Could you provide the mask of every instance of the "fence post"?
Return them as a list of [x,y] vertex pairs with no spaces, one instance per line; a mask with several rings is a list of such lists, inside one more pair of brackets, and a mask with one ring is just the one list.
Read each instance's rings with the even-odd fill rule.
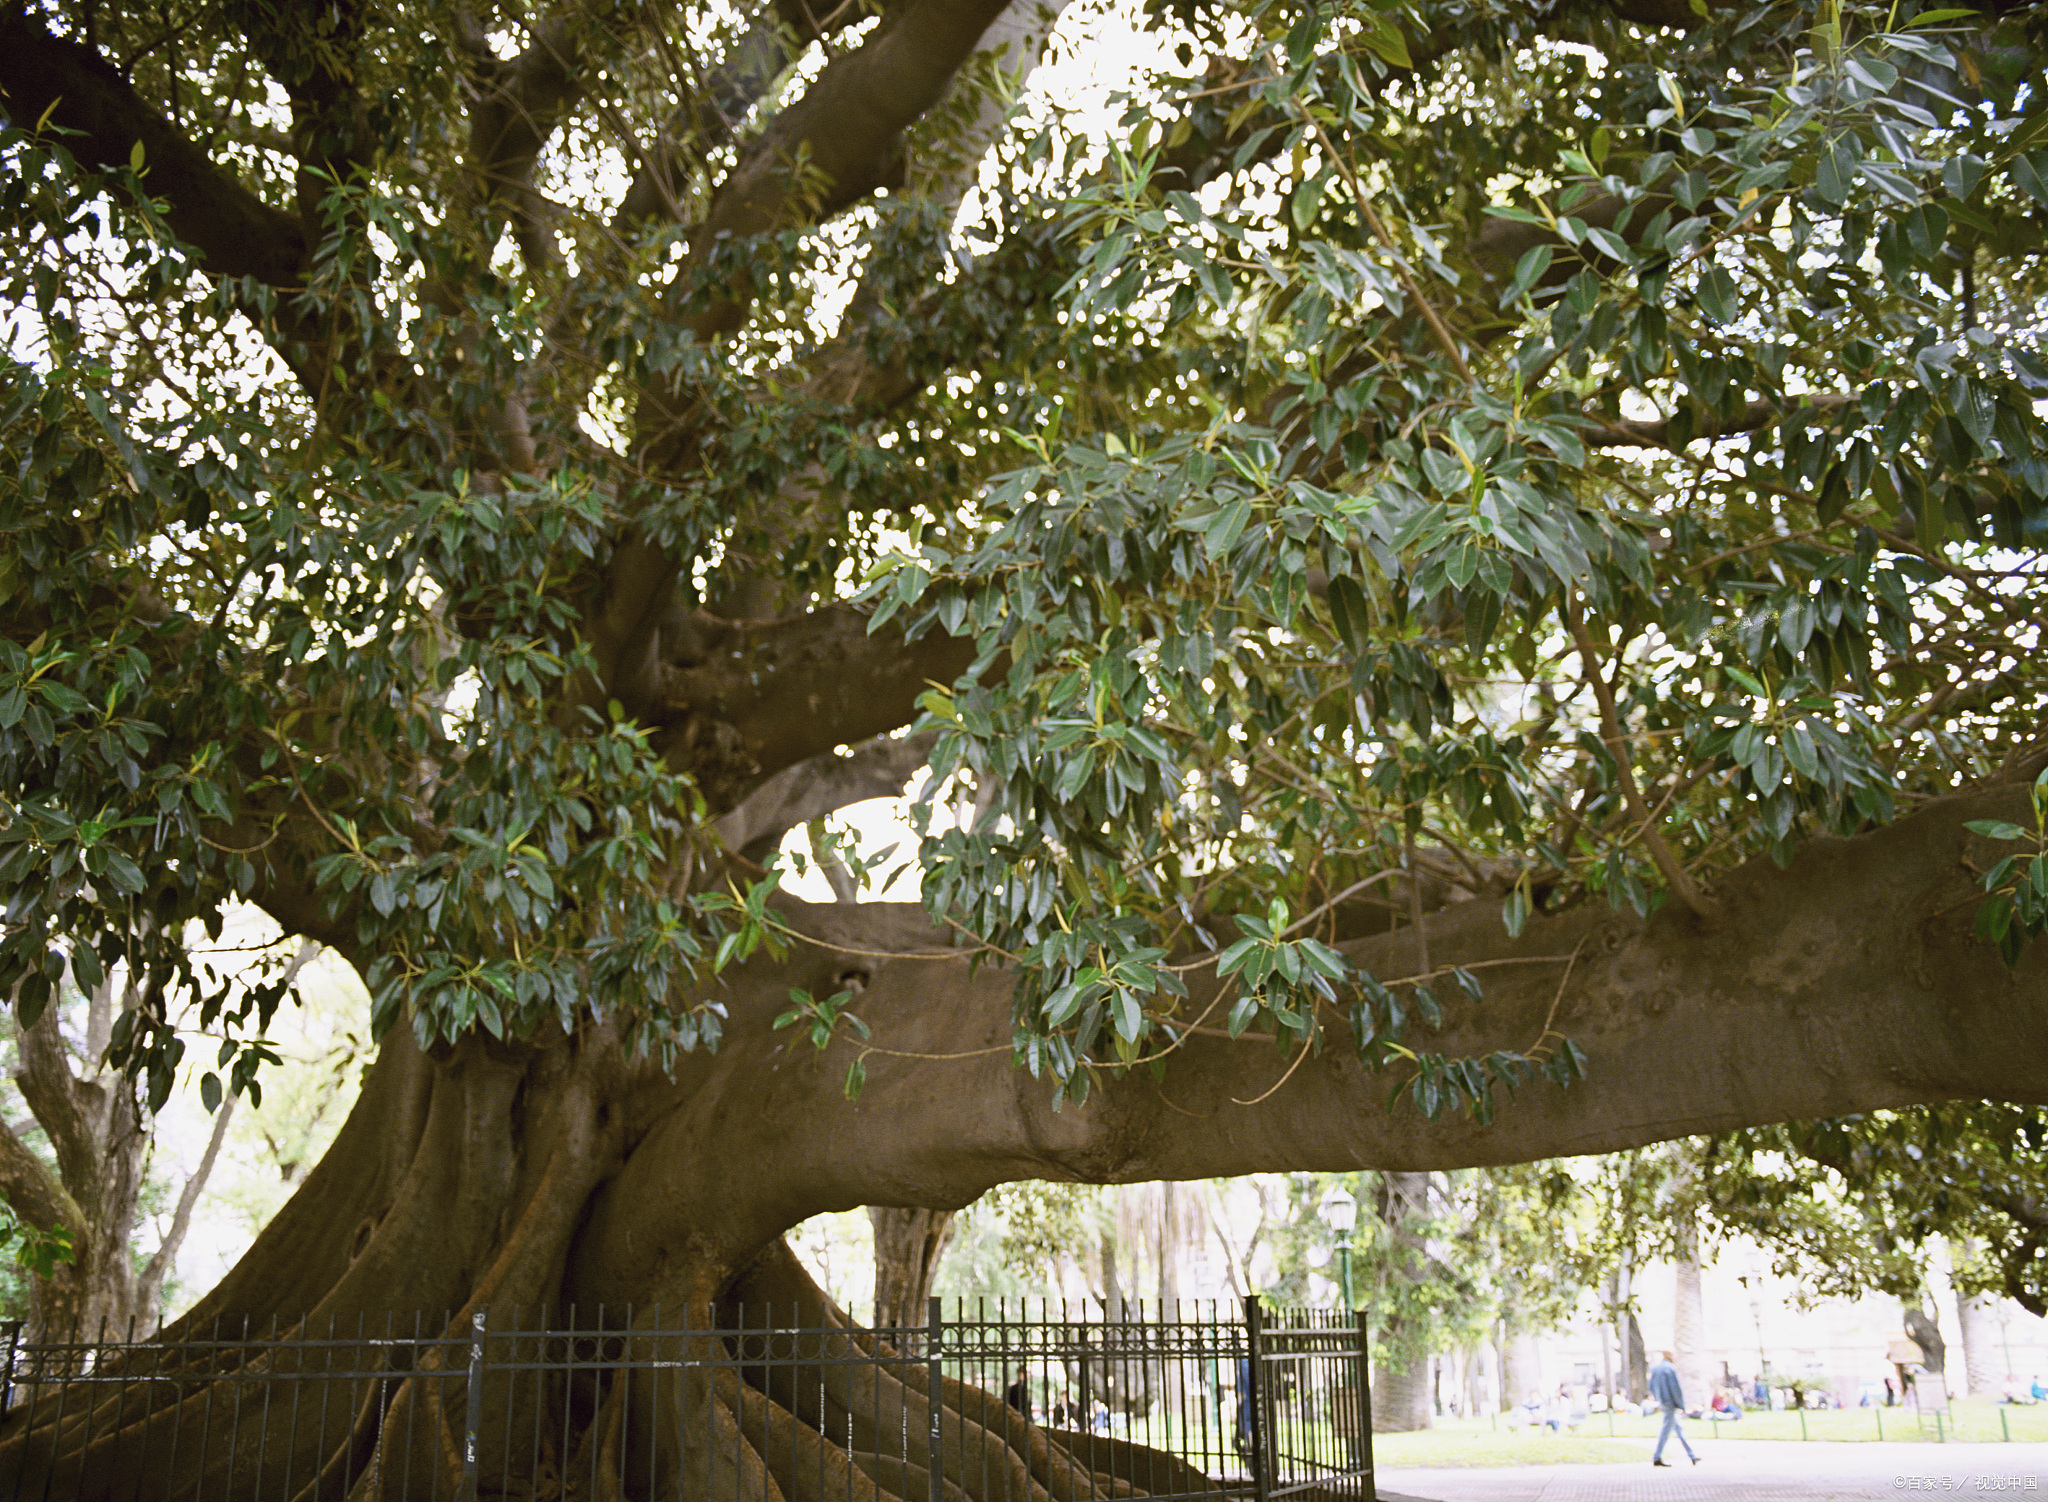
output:
[[943,1322],[941,1296],[929,1296],[926,1344],[929,1435],[927,1462],[928,1484],[928,1502],[944,1502],[942,1419],[944,1409],[941,1358]]
[[459,1502],[478,1502],[478,1451],[482,1412],[482,1389],[485,1364],[484,1342],[487,1330],[487,1308],[479,1307],[471,1313],[471,1337],[468,1368],[467,1408],[463,1441],[462,1474]]
[[1262,1334],[1263,1312],[1259,1295],[1251,1294],[1245,1299],[1245,1317],[1248,1357],[1246,1368],[1245,1392],[1240,1395],[1240,1407],[1245,1413],[1255,1502],[1269,1502],[1272,1478],[1269,1464],[1270,1436],[1267,1432],[1263,1375],[1261,1371],[1263,1351]]
[[1356,1358],[1357,1418],[1359,1429],[1357,1461],[1362,1462],[1365,1483],[1361,1494],[1366,1499],[1376,1498],[1376,1484],[1373,1448],[1373,1420],[1369,1378],[1369,1316],[1365,1310],[1355,1312],[1357,1344]]
[[23,1321],[13,1320],[5,1322],[7,1341],[6,1366],[0,1372],[0,1416],[4,1416],[11,1404],[12,1377]]

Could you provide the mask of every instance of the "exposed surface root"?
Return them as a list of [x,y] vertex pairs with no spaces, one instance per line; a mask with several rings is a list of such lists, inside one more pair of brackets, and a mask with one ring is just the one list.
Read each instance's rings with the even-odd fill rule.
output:
[[[872,1452],[854,1452],[851,1461],[869,1476],[883,1493],[906,1502],[926,1502],[930,1495],[929,1470],[897,1455],[885,1455]],[[944,1502],[965,1502],[966,1494],[942,1476],[941,1485]]]

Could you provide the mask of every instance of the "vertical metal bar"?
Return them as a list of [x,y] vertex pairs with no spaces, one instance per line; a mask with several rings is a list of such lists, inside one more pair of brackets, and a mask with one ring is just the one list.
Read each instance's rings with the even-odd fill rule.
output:
[[6,1363],[4,1370],[0,1370],[0,1418],[4,1416],[12,1401],[12,1379],[23,1321],[14,1320],[5,1322],[7,1341]]
[[571,1445],[572,1438],[571,1413],[574,1390],[576,1359],[577,1305],[572,1304],[568,1310],[566,1324],[567,1335],[563,1348],[563,1370],[560,1402],[562,1418],[561,1438],[557,1461],[557,1469],[562,1485],[566,1489],[572,1460]]
[[223,1497],[227,1496],[232,1485],[233,1459],[240,1432],[244,1382],[241,1375],[249,1334],[249,1316],[244,1314],[233,1362],[234,1372],[227,1442],[227,1466],[223,1473]]
[[[146,1455],[152,1452],[152,1437],[155,1431],[156,1403],[156,1379],[163,1369],[166,1348],[163,1338],[163,1326],[160,1318],[155,1339],[152,1345],[149,1376],[145,1380],[142,1437],[143,1451]],[[174,1392],[172,1399],[172,1427],[174,1446],[177,1426],[179,1400]],[[144,1472],[138,1468],[136,1487],[132,1497],[139,1499],[142,1493]],[[175,1474],[171,1466],[167,1465],[161,1468],[168,1488],[169,1478]]]
[[506,1477],[511,1473],[511,1455],[513,1416],[517,1410],[517,1364],[520,1358],[519,1334],[523,1321],[523,1306],[515,1305],[510,1326],[511,1347],[507,1356],[508,1369],[505,1374],[506,1386],[506,1398],[502,1412],[499,1476]]
[[590,1454],[590,1495],[600,1495],[598,1484],[601,1446],[598,1442],[605,1396],[602,1361],[604,1356],[603,1333],[605,1326],[605,1305],[600,1301],[593,1329],[593,1360],[592,1364],[593,1390],[591,1441],[587,1447]]
[[[79,1333],[75,1317],[70,1327],[69,1339],[58,1347],[63,1353],[63,1364],[57,1373],[57,1407],[56,1416],[51,1428],[54,1444],[62,1441],[64,1413],[69,1395],[69,1369],[76,1359]],[[54,1481],[54,1466],[46,1474],[42,1496],[44,1502],[49,1502]],[[51,1343],[45,1340],[45,1372],[48,1368],[47,1351]],[[50,1328],[45,1325],[46,1338]]]
[[84,1411],[82,1428],[78,1446],[79,1460],[79,1476],[81,1483],[88,1481],[92,1439],[99,1406],[96,1396],[94,1378],[102,1364],[99,1353],[107,1347],[107,1316],[103,1313],[99,1322],[97,1339],[88,1346],[86,1358],[79,1364],[83,1369],[90,1362],[91,1371],[81,1369],[75,1375],[84,1383]]
[[[620,1439],[617,1453],[618,1475],[613,1479],[622,1495],[625,1489],[627,1457],[629,1451],[628,1434],[630,1426],[630,1394],[632,1375],[631,1357],[634,1320],[633,1304],[629,1301],[626,1307],[622,1328],[623,1334],[617,1371],[620,1411]],[[764,1468],[768,1458],[764,1455]]]
[[663,1368],[660,1364],[664,1347],[662,1332],[661,1307],[658,1301],[654,1307],[651,1321],[649,1359],[652,1363],[649,1380],[651,1385],[647,1496],[655,1496],[658,1478],[659,1428],[663,1387]]
[[[283,1480],[282,1495],[289,1497],[295,1495],[291,1483],[296,1452],[300,1408],[303,1394],[307,1361],[311,1347],[311,1337],[303,1319],[298,1324],[302,1344],[296,1353],[291,1391],[290,1412],[285,1474]],[[273,1336],[276,1322],[273,1318]]]
[[[446,1401],[445,1348],[437,1335],[422,1336],[423,1311],[416,1308],[407,1381],[412,1384],[412,1399],[406,1403],[406,1433],[397,1450],[403,1483],[400,1502],[411,1502],[410,1486],[413,1470],[411,1462],[419,1414],[426,1404],[430,1381],[421,1376],[424,1347],[438,1356],[432,1381],[441,1384],[433,1388],[437,1424],[441,1419],[441,1404]],[[379,1425],[379,1444],[375,1452],[379,1490],[388,1495],[388,1481],[385,1470],[387,1460],[394,1452],[394,1447],[385,1443],[389,1430],[388,1416],[396,1399],[384,1401],[384,1389],[404,1390],[405,1382],[387,1382],[380,1385],[379,1406],[385,1418]],[[393,1313],[387,1310],[385,1339],[387,1352],[392,1348]],[[430,1502],[441,1473],[438,1466],[429,1471]],[[444,1335],[450,1319],[446,1311],[431,1329]]]
[[1259,1295],[1253,1294],[1245,1298],[1245,1321],[1248,1357],[1242,1377],[1244,1389],[1238,1396],[1247,1434],[1255,1502],[1269,1502],[1272,1477],[1267,1458],[1269,1436],[1265,1434],[1265,1406],[1262,1400],[1264,1384],[1261,1368],[1263,1349],[1261,1337],[1263,1313]]
[[202,1348],[206,1354],[199,1377],[203,1385],[203,1399],[201,1417],[199,1473],[203,1476],[210,1457],[211,1421],[215,1386],[215,1378],[210,1365],[219,1355],[220,1316],[216,1315],[212,1323],[210,1339]]
[[942,1298],[929,1296],[926,1341],[929,1430],[927,1456],[928,1502],[944,1502],[943,1485],[942,1391],[943,1387],[941,1356],[943,1337]]
[[472,1311],[468,1369],[467,1408],[463,1438],[461,1489],[458,1502],[477,1502],[479,1434],[482,1416],[482,1387],[485,1365],[484,1343],[487,1329],[487,1306]]
[[1376,1496],[1376,1471],[1372,1438],[1373,1432],[1370,1382],[1369,1337],[1370,1319],[1365,1310],[1354,1311],[1356,1333],[1355,1374],[1356,1393],[1355,1418],[1358,1434],[1357,1460],[1362,1460],[1364,1478],[1362,1495],[1368,1502]]
[[[272,1391],[277,1369],[275,1345],[276,1339],[276,1315],[273,1314],[270,1340],[272,1345],[272,1360],[262,1382],[257,1466],[256,1471],[259,1489],[265,1479]],[[289,1492],[280,1487],[284,1495],[289,1496]]]

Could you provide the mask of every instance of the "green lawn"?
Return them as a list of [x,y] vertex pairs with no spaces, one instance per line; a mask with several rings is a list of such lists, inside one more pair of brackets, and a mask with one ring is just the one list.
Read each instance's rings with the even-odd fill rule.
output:
[[[1614,1444],[1613,1439],[1654,1440],[1660,1419],[1594,1415],[1573,1436],[1491,1420],[1442,1420],[1428,1431],[1374,1436],[1374,1462],[1387,1468],[1490,1467],[1596,1463],[1641,1463],[1643,1444]],[[1965,1443],[2048,1442],[2048,1404],[2016,1408],[1980,1399],[1961,1399],[1938,1422],[1931,1412],[1924,1419],[1907,1409],[1851,1409],[1808,1412],[1802,1421],[1799,1412],[1749,1413],[1740,1421],[1710,1426],[1706,1420],[1686,1421],[1685,1431],[1694,1444],[1710,1450],[1716,1439],[1855,1442],[1940,1440]],[[1184,1454],[1198,1468],[1234,1467],[1237,1463],[1213,1414],[1200,1414],[1207,1422],[1185,1432],[1168,1416],[1139,1420],[1117,1436]],[[1336,1464],[1338,1446],[1326,1423],[1282,1414],[1280,1441],[1282,1454],[1313,1456]]]
[[[1923,1418],[1906,1409],[1849,1409],[1808,1412],[1803,1425],[1799,1412],[1749,1413],[1741,1421],[1710,1426],[1705,1420],[1685,1422],[1686,1433],[1697,1444],[1711,1444],[1716,1436],[1745,1440],[1936,1441],[1975,1443],[2048,1442],[2048,1404],[2017,1408],[1981,1399],[1958,1399],[1938,1423],[1933,1412]],[[1427,1432],[1375,1436],[1376,1464],[1391,1467],[1493,1466],[1640,1461],[1640,1448],[1608,1444],[1609,1437],[1654,1440],[1661,1420],[1594,1415],[1574,1437],[1486,1420],[1444,1420]]]
[[1485,1421],[1446,1420],[1431,1430],[1402,1434],[1381,1434],[1373,1437],[1375,1467],[1494,1467],[1643,1461],[1640,1447],[1616,1444],[1606,1438],[1566,1437],[1552,1434],[1548,1429],[1508,1428],[1490,1429]]

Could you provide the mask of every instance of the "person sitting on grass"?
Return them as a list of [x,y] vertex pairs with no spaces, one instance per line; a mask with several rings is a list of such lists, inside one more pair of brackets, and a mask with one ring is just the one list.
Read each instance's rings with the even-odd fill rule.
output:
[[1665,1443],[1675,1433],[1691,1462],[1696,1466],[1701,1458],[1692,1451],[1679,1423],[1685,1405],[1682,1387],[1675,1365],[1674,1352],[1665,1349],[1649,1375],[1651,1393],[1661,1408],[1663,1421],[1653,1455],[1653,1466],[1668,1467],[1662,1456]]

